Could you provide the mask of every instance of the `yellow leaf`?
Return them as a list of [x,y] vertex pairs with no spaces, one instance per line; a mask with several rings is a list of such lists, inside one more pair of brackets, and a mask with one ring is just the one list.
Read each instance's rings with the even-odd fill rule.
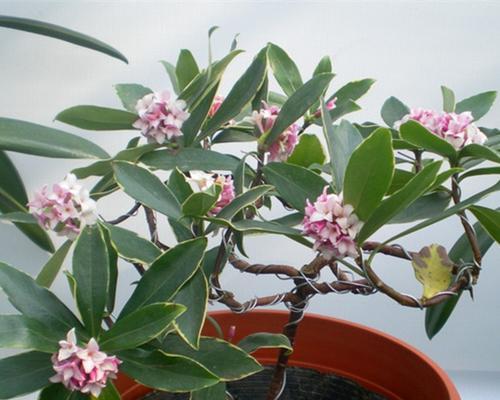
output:
[[432,244],[421,249],[420,252],[413,255],[412,265],[414,269],[417,280],[423,284],[423,290],[422,299],[429,299],[438,293],[447,289],[452,282],[452,271],[454,264],[449,258],[445,248],[437,244]]

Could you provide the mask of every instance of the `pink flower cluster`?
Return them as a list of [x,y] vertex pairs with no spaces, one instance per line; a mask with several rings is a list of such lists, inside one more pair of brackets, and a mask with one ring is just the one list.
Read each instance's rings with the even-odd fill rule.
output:
[[431,132],[452,144],[455,149],[460,149],[471,143],[482,144],[487,141],[487,137],[473,122],[473,115],[469,112],[463,112],[459,114],[455,113],[440,112],[419,108],[415,109],[411,109],[410,113],[395,123],[394,128],[398,130],[401,125],[409,120],[414,120],[420,123]]
[[216,215],[235,198],[234,183],[232,178],[230,175],[208,174],[201,171],[191,171],[190,175],[187,179],[193,191],[197,192],[209,190],[211,188],[215,185],[218,185],[221,189],[218,199],[213,208],[208,213],[211,217]]
[[343,204],[342,194],[338,195],[332,194],[327,194],[327,187],[325,187],[323,192],[312,205],[308,199],[305,210],[305,216],[303,222],[303,233],[315,239],[314,249],[320,251],[324,256],[329,258],[334,256],[340,258],[348,256],[355,257],[357,256],[355,241],[355,237],[361,229],[363,224],[353,212],[353,207],[348,204]]
[[147,138],[149,142],[155,142],[162,145],[166,139],[171,140],[171,139],[182,135],[181,128],[185,120],[189,117],[189,113],[185,111],[186,103],[182,100],[172,100],[169,91],[164,91],[160,93],[152,93],[145,96],[137,102],[136,109],[140,118],[132,125],[136,128],[140,129],[142,134]]
[[[293,151],[298,141],[298,133],[300,129],[298,124],[294,123],[287,128],[277,139],[275,142],[270,145],[268,150],[269,154],[269,161],[285,161]],[[262,134],[268,133],[272,129],[280,111],[280,108],[274,105],[269,105],[263,101],[263,107],[258,111],[253,111],[252,116],[252,120]]]
[[40,225],[46,229],[52,229],[61,236],[66,236],[70,239],[76,238],[83,226],[93,224],[97,221],[96,204],[94,200],[90,198],[89,192],[81,185],[77,183],[77,177],[73,174],[68,174],[62,182],[53,185],[52,190],[49,190],[47,185],[35,193],[34,199],[27,204],[29,208],[29,212],[34,215]]
[[68,389],[72,391],[79,391],[83,393],[90,393],[93,397],[98,398],[102,389],[106,386],[108,378],[115,379],[121,362],[116,356],[108,356],[106,353],[99,351],[99,347],[95,339],[91,338],[85,348],[77,347],[76,340],[75,329],[73,328],[68,332],[66,340],[59,341],[60,350],[52,356],[53,368],[57,373],[49,380],[54,383],[61,383]]

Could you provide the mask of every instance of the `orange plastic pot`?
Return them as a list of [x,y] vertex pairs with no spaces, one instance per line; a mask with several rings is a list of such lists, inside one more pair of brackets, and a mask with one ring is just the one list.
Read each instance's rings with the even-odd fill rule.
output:
[[[447,374],[427,356],[405,343],[385,333],[357,324],[333,318],[307,313],[298,330],[293,353],[289,365],[317,370],[321,372],[332,373],[354,380],[368,389],[381,394],[392,400],[460,400],[460,396]],[[244,315],[235,314],[229,311],[220,311],[211,313],[226,334],[232,325],[236,327],[233,343],[250,334],[257,332],[268,332],[279,333],[287,321],[288,313],[284,311],[262,311],[258,310]],[[123,400],[137,400],[152,390],[136,383],[126,376],[120,375],[116,383]],[[278,351],[267,349],[255,353],[256,358],[263,364],[274,364]],[[205,335],[216,336],[216,330],[208,323],[204,330]]]

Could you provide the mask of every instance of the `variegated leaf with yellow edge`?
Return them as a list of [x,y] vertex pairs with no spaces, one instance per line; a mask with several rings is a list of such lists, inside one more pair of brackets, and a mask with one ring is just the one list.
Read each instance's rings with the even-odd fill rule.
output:
[[417,253],[413,255],[412,265],[414,269],[417,280],[422,283],[423,287],[422,299],[428,299],[448,288],[452,282],[452,271],[454,264],[449,258],[445,248],[437,243],[424,247]]

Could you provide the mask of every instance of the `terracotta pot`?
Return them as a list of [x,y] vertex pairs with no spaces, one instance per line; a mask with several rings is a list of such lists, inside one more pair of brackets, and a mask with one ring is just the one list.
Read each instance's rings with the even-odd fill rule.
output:
[[[297,334],[294,352],[290,359],[290,365],[317,370],[321,372],[337,374],[356,381],[368,389],[381,394],[392,400],[460,400],[459,394],[448,376],[436,363],[419,351],[394,337],[370,328],[346,321],[314,314],[307,314],[300,326]],[[288,317],[286,311],[262,311],[258,310],[244,315],[235,314],[229,311],[219,311],[210,313],[218,322],[226,334],[232,324],[237,327],[234,343],[249,334],[257,332],[280,332]],[[116,382],[123,400],[136,400],[152,391],[121,375]],[[274,364],[278,351],[265,349],[254,354],[262,364]],[[216,336],[215,329],[208,323],[204,330],[205,335]]]

